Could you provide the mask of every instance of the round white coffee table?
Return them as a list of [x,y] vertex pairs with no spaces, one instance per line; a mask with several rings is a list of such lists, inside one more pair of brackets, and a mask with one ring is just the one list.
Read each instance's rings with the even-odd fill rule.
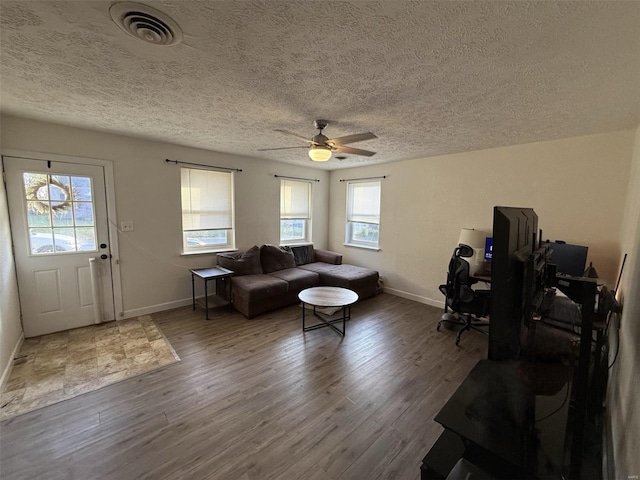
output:
[[[298,296],[302,303],[302,322],[303,332],[325,327],[330,327],[343,337],[345,334],[346,320],[350,319],[351,310],[350,306],[356,302],[359,297],[354,291],[340,287],[313,287],[301,291]],[[305,309],[305,304],[310,304],[313,308],[313,315],[323,322],[306,327]],[[316,311],[316,307],[339,307],[342,311],[342,316],[337,318]],[[342,322],[342,330],[340,330],[333,324]]]

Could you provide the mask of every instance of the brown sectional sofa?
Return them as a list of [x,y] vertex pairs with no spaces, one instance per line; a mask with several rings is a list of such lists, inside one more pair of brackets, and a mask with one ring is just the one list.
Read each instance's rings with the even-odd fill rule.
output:
[[249,319],[271,310],[299,302],[297,295],[301,290],[319,285],[337,286],[348,288],[356,292],[360,299],[368,298],[378,293],[378,272],[368,269],[342,263],[342,255],[334,252],[316,249],[312,246],[282,247],[271,245],[263,245],[259,247],[255,246],[245,252],[223,253],[217,255],[217,262],[219,266],[230,269],[235,272],[232,278],[232,305]]

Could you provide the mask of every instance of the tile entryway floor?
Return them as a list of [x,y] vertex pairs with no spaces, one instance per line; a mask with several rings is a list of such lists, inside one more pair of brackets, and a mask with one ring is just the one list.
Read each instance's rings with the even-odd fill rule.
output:
[[0,400],[0,420],[31,411],[102,387],[176,362],[180,359],[150,316],[146,315],[135,318],[85,327],[25,340]]

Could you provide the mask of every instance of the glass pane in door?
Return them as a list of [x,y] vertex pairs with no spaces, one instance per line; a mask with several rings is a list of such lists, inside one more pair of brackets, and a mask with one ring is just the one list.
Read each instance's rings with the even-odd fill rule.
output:
[[53,175],[31,172],[25,172],[23,176],[31,254],[40,255],[45,254],[96,251],[96,231],[91,177],[60,175]]

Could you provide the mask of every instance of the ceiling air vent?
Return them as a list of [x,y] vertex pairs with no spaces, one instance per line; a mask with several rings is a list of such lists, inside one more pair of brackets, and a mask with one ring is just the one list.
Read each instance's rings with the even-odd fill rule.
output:
[[182,40],[182,32],[177,23],[163,13],[151,7],[142,4],[130,2],[123,2],[112,5],[109,11],[112,19],[120,28],[128,34],[136,38],[155,45],[168,46],[179,44]]

